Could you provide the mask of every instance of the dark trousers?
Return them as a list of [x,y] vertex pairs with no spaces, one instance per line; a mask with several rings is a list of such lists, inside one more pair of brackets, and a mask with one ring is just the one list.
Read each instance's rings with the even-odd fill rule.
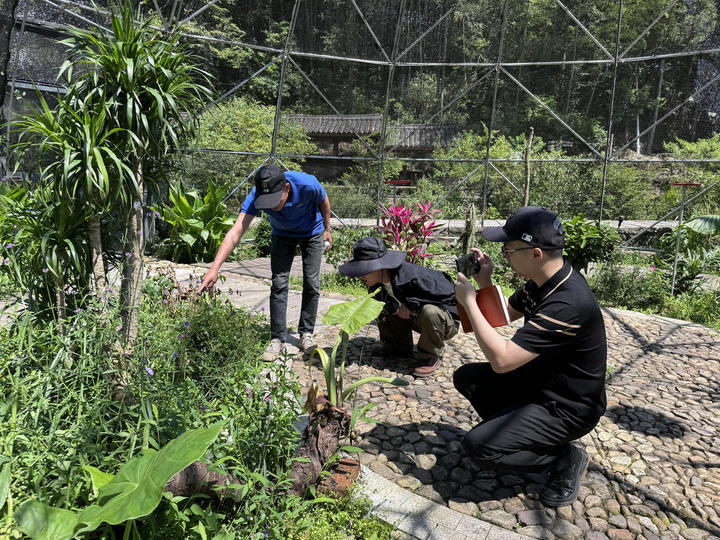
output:
[[278,339],[284,343],[287,339],[287,304],[290,272],[295,254],[296,246],[300,246],[302,259],[303,275],[303,284],[300,319],[297,330],[301,334],[313,334],[319,301],[319,278],[323,249],[323,233],[312,236],[301,238],[272,235],[270,250],[272,281],[270,296],[270,315],[271,339]]
[[514,373],[498,374],[493,371],[489,363],[474,363],[461,366],[454,374],[453,381],[457,390],[468,400],[483,420],[464,437],[463,446],[466,452],[481,469],[542,473],[566,468],[569,464],[571,452],[570,442],[579,438],[591,431],[598,420],[587,421],[572,416],[551,404],[544,405],[523,401],[522,388],[533,382],[519,383]]

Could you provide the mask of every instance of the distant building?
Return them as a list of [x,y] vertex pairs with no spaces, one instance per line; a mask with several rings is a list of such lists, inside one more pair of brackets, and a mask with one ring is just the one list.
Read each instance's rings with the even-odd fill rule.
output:
[[[382,129],[382,117],[379,113],[367,115],[283,115],[283,121],[300,123],[312,142],[318,147],[320,157],[307,159],[305,169],[315,175],[321,180],[335,179],[352,166],[353,161],[346,159],[331,159],[332,157],[345,158],[353,156],[352,143],[363,138],[375,149]],[[414,124],[388,124],[385,149],[392,157],[413,158],[427,158],[438,147],[446,147],[460,134],[457,124],[436,124],[432,125]],[[408,163],[403,169],[400,180],[412,181],[418,172]]]

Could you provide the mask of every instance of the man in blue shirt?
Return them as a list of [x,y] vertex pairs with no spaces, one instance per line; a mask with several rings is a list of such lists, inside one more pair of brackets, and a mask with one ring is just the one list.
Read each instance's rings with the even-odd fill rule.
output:
[[220,267],[232,252],[260,210],[267,213],[272,229],[272,239],[270,249],[272,280],[270,299],[271,342],[263,356],[264,361],[274,361],[284,352],[287,335],[286,313],[290,271],[297,246],[301,249],[303,269],[303,287],[300,322],[298,326],[299,348],[307,353],[316,347],[313,336],[319,298],[319,278],[322,253],[332,245],[330,226],[331,213],[329,200],[323,187],[314,176],[302,172],[292,171],[285,172],[273,165],[260,167],[255,176],[255,186],[243,203],[241,212],[236,222],[224,239],[209,270],[202,279],[199,292],[212,288],[217,281]]

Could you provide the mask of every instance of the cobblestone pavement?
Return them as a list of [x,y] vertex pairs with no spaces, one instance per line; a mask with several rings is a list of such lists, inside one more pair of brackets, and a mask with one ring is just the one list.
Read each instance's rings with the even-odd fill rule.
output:
[[[372,375],[404,377],[410,384],[403,388],[367,384],[358,390],[357,405],[376,404],[367,414],[380,423],[358,423],[356,445],[366,450],[359,458],[366,467],[404,489],[459,512],[476,517],[499,528],[520,533],[523,537],[547,539],[720,539],[720,335],[715,331],[698,325],[616,309],[604,309],[609,348],[607,393],[609,407],[596,429],[575,443],[587,450],[591,460],[577,501],[568,507],[546,508],[537,499],[545,480],[541,475],[479,472],[462,450],[461,437],[480,420],[452,385],[452,374],[461,364],[485,360],[473,337],[461,333],[449,342],[440,368],[432,379],[416,379],[412,374],[414,363],[410,358],[383,359],[369,355],[378,334],[373,324],[350,338],[345,383]],[[238,269],[227,263],[228,285],[242,291],[232,302],[261,310],[267,300],[267,267]],[[307,358],[291,345],[292,367],[304,386],[323,376],[316,366],[309,375]],[[339,328],[321,325],[319,320],[315,338],[330,353]],[[299,309],[299,293],[292,291],[288,310]],[[341,300],[322,297],[319,319],[330,304]],[[510,337],[519,323],[498,331]],[[487,535],[488,540],[502,537],[495,532]],[[298,320],[288,313],[288,322]]]
[[[346,376],[349,381],[372,375],[401,376],[411,383],[405,388],[370,385],[361,386],[356,404],[376,403],[369,413],[380,424],[358,423],[356,444],[366,450],[359,459],[374,472],[415,493],[453,509],[531,538],[638,539],[701,539],[720,538],[720,339],[717,332],[702,326],[620,310],[605,309],[609,345],[608,410],[596,428],[576,443],[586,449],[591,459],[577,502],[557,509],[545,507],[537,500],[545,478],[536,474],[513,474],[478,471],[461,449],[461,437],[480,420],[452,385],[452,372],[462,364],[485,360],[473,337],[461,333],[449,343],[437,376],[425,380],[412,377],[413,360],[405,358],[387,359],[369,356],[378,333],[373,324],[351,337]],[[317,336],[319,345],[330,351],[339,331],[334,327],[324,327]],[[304,384],[310,384],[306,357],[296,356],[292,366]],[[502,331],[508,336],[516,326]],[[317,368],[312,376],[322,378]]]

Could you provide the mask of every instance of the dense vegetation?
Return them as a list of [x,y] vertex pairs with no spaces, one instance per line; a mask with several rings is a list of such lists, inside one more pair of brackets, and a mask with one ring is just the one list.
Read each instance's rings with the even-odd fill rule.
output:
[[[37,175],[32,185],[4,179],[0,186],[0,294],[27,308],[0,327],[0,537],[18,535],[15,511],[28,499],[75,512],[97,503],[96,480],[153,451],[161,451],[182,435],[226,421],[210,450],[221,471],[234,477],[243,495],[231,505],[214,504],[204,497],[164,497],[152,513],[98,530],[102,537],[189,538],[388,538],[388,527],[364,517],[367,507],[362,501],[316,503],[283,495],[297,435],[291,423],[299,414],[297,382],[279,366],[261,366],[258,360],[268,337],[266,321],[233,308],[226,302],[177,290],[171,276],[144,277],[140,270],[149,234],[157,224],[163,241],[153,253],[184,262],[211,260],[249,186],[243,183],[268,156],[280,157],[287,167],[308,167],[306,156],[322,154],[298,124],[281,120],[285,113],[356,114],[386,112],[390,124],[447,123],[457,126],[458,137],[415,161],[377,160],[384,150],[377,135],[342,150],[355,159],[327,185],[335,214],[349,218],[377,215],[378,178],[394,179],[412,169],[411,188],[382,193],[387,228],[338,231],[329,263],[348,257],[358,237],[376,233],[425,264],[452,271],[452,259],[479,239],[467,229],[463,244],[433,241],[431,219],[464,217],[473,207],[500,219],[523,203],[523,188],[529,177],[529,202],[557,210],[568,230],[568,258],[585,272],[602,304],[667,315],[720,327],[718,290],[706,286],[703,275],[719,273],[718,228],[703,231],[687,226],[664,237],[650,256],[621,253],[616,231],[597,221],[599,200],[604,202],[603,218],[648,219],[669,213],[680,201],[679,181],[713,185],[720,158],[720,142],[705,94],[699,94],[678,114],[638,137],[638,125],[648,125],[703,85],[702,61],[692,54],[663,55],[698,48],[714,35],[717,15],[714,2],[625,2],[619,44],[615,44],[618,14],[616,2],[569,2],[568,11],[594,33],[596,43],[556,3],[548,0],[501,3],[482,0],[453,3],[421,0],[402,14],[396,1],[357,0],[358,12],[339,0],[314,0],[293,19],[294,0],[214,3],[180,28],[208,40],[161,34],[129,6],[107,26],[115,33],[76,32],[68,43],[73,61],[64,66],[69,92],[55,100],[40,98],[32,114],[15,122],[18,166]],[[664,155],[664,161],[601,164],[612,106],[614,149]],[[264,219],[234,256],[251,258],[267,254],[269,227]],[[720,190],[714,189],[691,201],[687,218],[720,213]],[[278,54],[287,42],[293,51],[375,61],[396,58],[392,71],[387,63],[333,61],[301,53],[283,67]],[[519,283],[494,245],[485,246],[496,262],[496,280],[509,290]],[[614,45],[636,58],[618,65],[618,97],[610,86]],[[359,293],[352,279],[324,275],[322,287]],[[181,17],[151,12],[152,22],[170,31]],[[205,107],[203,101],[237,87],[240,80],[248,80],[234,96]],[[594,58],[604,48],[601,61],[586,65],[573,61]],[[124,288],[111,283],[112,275],[123,275]],[[561,64],[511,65],[529,60]],[[215,90],[207,85],[205,70],[214,76]],[[574,146],[548,144],[572,138]],[[390,223],[405,231],[395,239]],[[184,5],[189,12],[201,7],[194,1]],[[508,65],[492,72],[499,57]]]

